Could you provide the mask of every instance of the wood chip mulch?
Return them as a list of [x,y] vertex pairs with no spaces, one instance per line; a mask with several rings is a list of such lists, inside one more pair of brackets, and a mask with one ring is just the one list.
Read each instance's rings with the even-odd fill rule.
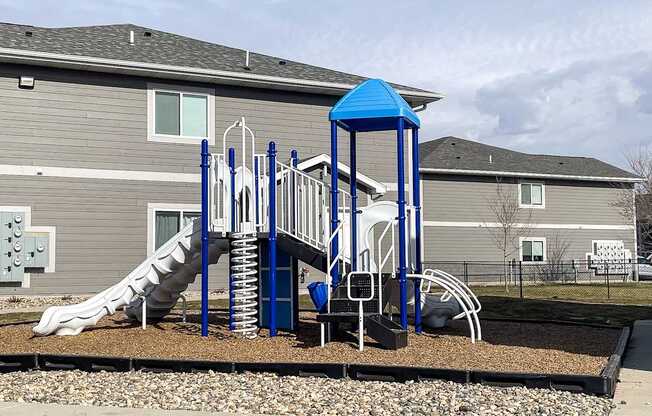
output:
[[266,330],[261,330],[258,338],[251,340],[237,338],[228,332],[226,312],[211,311],[210,337],[200,338],[199,315],[189,315],[187,323],[182,323],[178,315],[172,315],[162,322],[151,324],[143,331],[138,324],[129,321],[121,314],[105,318],[94,328],[89,328],[77,337],[34,337],[29,325],[8,326],[0,328],[0,354],[21,353],[41,353],[189,359],[246,362],[328,362],[393,365],[484,370],[490,371],[598,375],[614,350],[620,330],[550,324],[484,321],[482,325],[484,340],[471,345],[465,323],[457,321],[449,328],[442,330],[428,330],[420,336],[410,332],[408,347],[397,351],[382,350],[372,339],[367,339],[364,352],[357,352],[357,339],[346,334],[335,342],[328,343],[324,349],[319,346],[319,325],[315,322],[313,313],[302,313],[298,334],[282,333],[276,338],[269,338]]

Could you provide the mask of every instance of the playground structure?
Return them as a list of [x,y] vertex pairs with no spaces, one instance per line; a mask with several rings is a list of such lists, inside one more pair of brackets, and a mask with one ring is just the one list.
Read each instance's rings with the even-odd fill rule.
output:
[[[408,317],[412,316],[416,333],[421,333],[423,325],[440,328],[450,319],[466,319],[472,342],[482,337],[478,315],[481,306],[473,292],[456,277],[438,270],[422,270],[422,248],[418,142],[419,117],[403,99],[383,80],[368,80],[349,92],[330,111],[331,142],[330,167],[338,166],[338,128],[349,132],[350,158],[349,192],[339,189],[338,171],[332,172],[329,184],[298,168],[298,153],[292,150],[288,164],[279,161],[274,141],[269,143],[266,154],[256,153],[256,139],[244,116],[227,128],[223,134],[222,153],[209,154],[207,140],[201,144],[202,216],[191,222],[118,283],[80,304],[48,308],[33,331],[38,335],[74,335],[123,307],[131,318],[143,321],[159,319],[167,315],[199,272],[202,277],[201,336],[208,336],[208,265],[219,261],[222,254],[229,253],[229,327],[233,333],[249,338],[256,337],[259,327],[267,327],[271,336],[276,336],[279,329],[295,331],[298,319],[298,262],[302,261],[325,273],[325,282],[312,286],[311,295],[318,311],[322,347],[342,323],[358,324],[360,350],[363,346],[364,331],[387,348],[398,348],[407,345]],[[396,131],[398,201],[375,202],[363,207],[357,205],[356,150],[357,132]],[[407,128],[412,130],[412,185],[410,206],[405,201],[404,133]],[[227,148],[229,136],[240,132],[240,163],[236,162],[235,148]],[[444,293],[429,293],[433,283]],[[393,312],[399,310],[398,322],[394,321]]]

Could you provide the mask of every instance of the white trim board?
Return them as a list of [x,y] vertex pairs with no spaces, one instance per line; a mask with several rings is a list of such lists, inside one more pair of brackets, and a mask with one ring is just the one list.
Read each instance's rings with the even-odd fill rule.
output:
[[[515,228],[548,229],[588,230],[634,230],[634,225],[614,225],[608,224],[604,225],[598,224],[548,224],[542,223],[540,224],[515,224]],[[429,227],[449,227],[472,228],[498,228],[502,226],[498,223],[480,222],[466,222],[444,221],[423,221],[424,226]]]
[[55,167],[24,165],[12,165],[0,164],[0,175],[21,176],[56,177],[90,179],[127,180],[142,181],[171,182],[200,183],[200,174],[166,172],[125,170],[114,170],[79,168]]

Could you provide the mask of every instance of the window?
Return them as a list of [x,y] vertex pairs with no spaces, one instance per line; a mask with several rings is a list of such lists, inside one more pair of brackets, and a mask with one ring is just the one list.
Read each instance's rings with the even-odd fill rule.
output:
[[545,238],[521,238],[521,260],[524,262],[545,262],[546,243]]
[[153,141],[196,144],[202,139],[208,139],[210,144],[214,144],[214,98],[213,91],[209,89],[167,86],[155,84],[148,84],[148,140]]
[[545,206],[544,185],[540,183],[521,183],[519,188],[520,200],[520,207],[537,208],[542,208]]
[[184,227],[195,219],[200,218],[201,214],[199,210],[192,207],[184,207],[166,206],[163,204],[150,204],[149,211],[151,212],[152,224],[149,226],[151,239],[148,244],[150,252],[154,252],[180,231]]

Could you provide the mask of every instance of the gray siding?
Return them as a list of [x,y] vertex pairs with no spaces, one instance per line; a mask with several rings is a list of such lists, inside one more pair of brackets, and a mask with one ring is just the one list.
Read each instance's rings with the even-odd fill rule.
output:
[[[502,254],[492,239],[490,231],[478,225],[498,222],[490,207],[490,200],[496,196],[496,179],[487,177],[423,175],[423,193],[425,248],[425,261],[502,261]],[[557,236],[570,244],[566,257],[570,259],[585,259],[585,254],[592,250],[591,241],[597,239],[623,240],[627,248],[635,253],[635,229],[572,229],[575,225],[615,226],[622,228],[632,225],[614,204],[623,192],[621,187],[608,183],[543,180],[545,188],[545,209],[523,209],[519,221],[531,224],[531,229],[520,237],[545,237],[550,250],[550,242]],[[518,179],[506,179],[501,181],[505,191],[513,194],[514,198],[518,198]],[[434,226],[431,222],[454,222],[475,223],[479,226]],[[519,255],[517,250],[508,257],[517,259]],[[544,228],[547,224],[559,225],[555,228]]]
[[[156,202],[186,204],[199,199],[198,185],[190,184],[132,181],[96,180],[42,177],[0,176],[0,198],[4,205],[32,206],[32,226],[56,226],[56,273],[31,274],[31,289],[1,288],[0,293],[16,292],[31,293],[92,293],[119,281],[147,257],[147,204]],[[211,288],[224,288],[226,284],[226,267],[228,260],[224,256],[217,265],[211,268]]]
[[[488,231],[482,228],[452,227],[424,227],[425,261],[434,261],[438,262],[457,261],[502,262],[502,252],[497,248]],[[570,244],[565,260],[577,259],[582,261],[586,258],[585,254],[592,251],[592,240],[605,239],[621,240],[625,243],[625,247],[634,253],[634,232],[629,230],[569,230],[547,229],[534,229],[526,237],[546,238],[549,250],[552,241],[557,236]],[[516,251],[507,257],[518,260],[520,254]]]
[[[612,204],[617,201],[622,190],[618,186],[608,183],[569,181],[557,181],[546,180],[533,182],[543,182],[545,190],[545,209],[524,209],[524,212],[531,212],[531,224],[580,224],[617,225],[632,224],[621,216],[620,209]],[[497,222],[490,210],[490,202],[496,195],[496,178],[489,178],[465,176],[451,176],[447,177],[428,175],[423,175],[423,192],[424,220],[432,221]],[[505,179],[501,182],[504,190],[513,194],[518,199],[517,181]],[[524,219],[529,218],[527,214],[523,214]]]
[[[105,169],[198,173],[198,153],[199,145],[147,142],[147,82],[166,83],[161,80],[10,65],[0,67],[0,142],[4,151],[0,155],[0,164],[18,164]],[[335,97],[199,84],[187,84],[213,88],[216,94],[215,111],[216,144],[221,152],[221,136],[226,127],[243,115],[247,117],[247,122],[257,135],[257,152],[264,153],[270,140],[276,140],[281,160],[289,159],[289,149],[296,148],[301,158],[320,153],[329,153],[330,145],[328,111],[335,101]],[[386,134],[360,134],[358,141],[358,165],[360,170],[382,182],[395,178],[395,142]],[[22,73],[36,76],[36,86],[32,91],[17,88],[17,80]],[[348,161],[348,137],[341,131],[339,145],[341,160]],[[171,82],[172,85],[184,85],[179,82]],[[234,137],[234,147],[239,148]]]
[[[143,78],[12,65],[2,65],[0,72],[0,164],[182,173],[199,173],[199,145],[152,142],[147,140],[147,83],[163,81]],[[120,280],[147,256],[147,203],[187,204],[199,203],[198,184],[181,183],[14,176],[0,176],[0,199],[3,205],[31,206],[33,226],[56,226],[56,273],[32,274],[31,289],[0,288],[0,293],[16,292],[33,293],[93,293]],[[330,151],[328,111],[336,99],[332,97],[222,86],[191,84],[197,86],[215,88],[216,146],[211,151],[220,153],[222,131],[243,114],[257,136],[257,153],[265,153],[269,140],[276,141],[280,160],[287,161],[291,148],[297,149],[301,158]],[[358,141],[358,169],[379,181],[395,181],[395,141],[385,134],[361,134]],[[211,271],[211,288],[225,288],[227,259],[223,258]],[[32,91],[17,88],[18,76],[27,74],[35,76],[36,86]],[[340,130],[340,160],[348,163],[349,147],[348,136]],[[228,142],[239,151],[239,139],[234,137]],[[360,193],[360,205],[367,204],[366,194]],[[347,183],[340,182],[343,189],[348,189]],[[320,274],[312,272],[313,279]]]

